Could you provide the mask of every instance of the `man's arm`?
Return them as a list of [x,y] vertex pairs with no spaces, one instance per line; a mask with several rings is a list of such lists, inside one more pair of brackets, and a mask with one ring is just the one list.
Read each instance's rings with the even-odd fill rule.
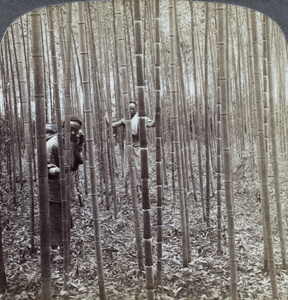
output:
[[[124,124],[125,119],[121,119],[121,120],[114,122],[113,121],[111,125],[112,127],[113,128],[117,128],[115,127],[123,126]],[[110,124],[107,112],[106,111],[105,117],[107,126],[110,126]]]
[[51,140],[50,143],[48,141],[47,150],[47,159],[48,177],[51,178],[52,178],[59,175],[60,173],[60,168],[58,167],[59,163],[58,156],[58,150],[57,146],[49,144],[51,143]]
[[112,128],[116,128],[117,127],[125,125],[124,124],[124,119],[121,119],[121,120],[114,122],[111,124]]

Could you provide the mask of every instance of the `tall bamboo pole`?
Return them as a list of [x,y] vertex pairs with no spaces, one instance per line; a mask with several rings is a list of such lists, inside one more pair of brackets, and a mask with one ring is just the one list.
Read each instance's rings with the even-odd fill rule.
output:
[[[5,268],[4,254],[3,250],[2,235],[2,226],[1,211],[0,213],[0,291],[1,293],[5,291],[7,287],[7,282]],[[2,200],[3,196],[1,192],[0,193],[0,202],[2,202]]]
[[173,201],[174,209],[176,212],[176,200],[177,190],[175,180],[175,153],[174,132],[174,128],[172,120],[170,123],[170,127],[171,145],[171,169],[172,185]]
[[[21,138],[24,133],[22,130],[23,130],[24,125],[23,108],[22,99],[21,84],[20,79],[21,75],[19,73],[19,69],[18,56],[16,55],[17,51],[16,47],[15,36],[18,33],[14,32],[15,25],[13,27],[14,23],[10,28],[12,43],[14,55],[14,62],[16,75],[16,79],[18,88],[19,102],[20,104],[19,113],[16,114],[19,115],[20,120],[17,120],[17,125],[19,128],[19,136],[17,136],[17,138],[20,143],[19,142],[20,148],[20,154],[22,154],[21,147],[22,149],[21,144],[22,140]],[[23,186],[23,178],[20,178],[21,186],[22,188]],[[16,87],[16,82],[15,84],[15,89]],[[20,174],[22,176],[21,171]],[[19,36],[19,31],[18,34]]]
[[181,146],[181,164],[183,183],[184,198],[186,226],[188,259],[190,262],[191,254],[191,249],[189,225],[189,221],[188,198],[187,194],[188,194],[189,183],[188,178],[188,171],[186,166],[188,166],[187,157],[187,147],[191,148],[190,147],[190,139],[185,137],[185,132],[187,134],[188,131],[186,127],[187,123],[187,113],[184,107],[186,101],[184,83],[182,62],[180,50],[179,30],[178,26],[177,13],[177,4],[176,0],[174,1],[175,19],[175,23],[176,45],[177,69],[178,73],[176,79],[177,77],[177,84],[178,88],[177,97],[178,104],[176,105],[177,109],[178,118],[179,126],[179,141]]
[[235,245],[234,215],[233,191],[232,188],[231,163],[230,146],[229,133],[228,110],[228,100],[226,96],[227,85],[226,68],[225,38],[225,34],[224,30],[225,26],[224,11],[224,4],[218,4],[217,8],[218,16],[217,20],[218,28],[218,36],[219,58],[219,73],[220,85],[221,107],[221,121],[222,137],[223,157],[225,189],[225,194],[226,206],[228,222],[228,243],[229,249],[230,269],[230,273],[231,279],[230,278],[231,299],[237,299],[237,269]]
[[174,140],[176,156],[177,168],[178,184],[178,188],[180,207],[181,221],[182,243],[183,258],[182,259],[183,267],[188,267],[188,260],[189,262],[188,254],[187,235],[185,203],[184,201],[183,178],[182,168],[181,163],[181,151],[179,127],[177,109],[177,80],[176,76],[177,72],[176,42],[175,14],[174,5],[174,0],[169,0],[169,24],[170,28],[169,32],[170,40],[170,63],[171,85],[171,99],[173,107],[173,120],[174,136]]
[[102,15],[98,6],[95,10],[96,23],[98,24],[97,33],[98,33],[97,54],[97,65],[96,82],[97,88],[96,92],[97,96],[96,95],[97,104],[96,108],[97,112],[97,116],[96,120],[98,120],[98,126],[99,126],[97,131],[99,135],[97,142],[98,154],[98,160],[100,176],[99,189],[100,189],[101,201],[102,203],[104,200],[104,190],[106,186],[104,188],[106,174],[105,173],[105,165],[106,163],[104,159],[104,146],[103,148],[104,142],[103,125],[102,123],[103,119],[103,115],[101,107],[102,105],[102,82],[103,82],[102,78],[103,74],[99,75],[101,71],[100,65],[102,60],[102,50],[100,53],[101,47],[101,24],[100,20]]
[[154,18],[155,26],[155,98],[156,102],[155,121],[155,130],[156,134],[155,138],[156,150],[156,174],[157,196],[157,281],[161,286],[162,280],[162,245],[163,241],[162,224],[162,201],[163,195],[162,172],[162,166],[161,161],[162,155],[161,150],[162,134],[161,125],[162,127],[161,108],[161,96],[160,71],[161,55],[160,32],[160,9],[159,0],[156,0],[155,5],[155,14]]
[[[251,20],[249,14],[249,10],[246,10],[246,16],[248,36],[248,71],[250,84],[249,95],[248,99],[254,99],[255,97],[255,87],[254,62],[252,41],[251,26]],[[253,155],[251,155],[252,158],[257,157],[257,144],[256,135],[257,137],[256,130],[257,132],[256,114],[255,101],[251,100],[249,109],[251,116],[251,124],[250,128],[252,133],[252,140],[251,138],[252,145]],[[255,160],[251,162],[253,169],[255,166]]]
[[132,146],[132,138],[131,117],[129,109],[128,75],[126,55],[124,41],[125,43],[124,36],[121,7],[121,2],[116,0],[115,5],[115,14],[117,33],[117,40],[120,77],[121,77],[121,97],[124,102],[124,106],[126,138],[126,145],[127,155],[130,175],[132,204],[133,208],[136,244],[137,250],[138,266],[140,270],[144,270],[143,259],[143,255],[141,233],[140,224],[139,207],[137,194],[136,179],[135,167],[133,158],[134,158]]
[[48,175],[47,164],[46,141],[45,116],[44,90],[43,81],[43,70],[41,32],[41,12],[39,9],[31,12],[32,36],[32,53],[34,80],[34,86],[36,109],[36,123],[37,145],[37,158],[39,193],[40,228],[41,265],[41,300],[51,300],[51,278],[50,255],[49,213],[48,192]]
[[204,62],[205,75],[204,84],[205,85],[204,92],[205,114],[205,133],[206,167],[206,213],[205,217],[207,226],[209,227],[210,225],[210,177],[209,144],[209,122],[208,99],[208,90],[209,86],[208,81],[208,28],[209,20],[208,22],[209,12],[209,5],[206,1],[205,8],[205,31]]
[[[14,71],[14,66],[17,60],[16,61],[15,56],[13,61],[12,50],[12,46],[10,40],[11,39],[8,30],[7,39],[7,45],[9,53],[10,74],[11,82],[10,88],[11,92],[11,100],[13,94],[13,100],[14,120],[13,124],[14,130],[14,147],[15,153],[19,154],[14,156],[13,159],[13,168],[15,168],[14,176],[16,177],[16,158],[18,158],[19,168],[19,177],[21,186],[22,188],[23,182],[22,157],[20,133],[19,122],[19,117],[17,95],[16,89],[16,85]],[[16,195],[14,194],[15,195],[14,199],[16,202]],[[16,187],[16,183],[14,183],[14,187]],[[12,104],[12,99],[11,101],[11,106]],[[11,108],[12,110],[12,105]]]
[[[16,193],[16,178],[13,171],[14,167],[13,156],[12,158],[10,157],[14,155],[14,143],[10,143],[13,139],[13,134],[14,128],[13,130],[12,115],[12,111],[10,97],[10,90],[9,86],[10,74],[8,64],[7,42],[8,36],[4,36],[4,46],[6,47],[2,47],[1,50],[3,58],[3,62],[5,62],[5,68],[3,64],[2,73],[5,74],[5,82],[3,91],[4,95],[5,103],[6,120],[7,124],[7,128],[9,128],[8,133],[9,139],[7,147],[8,154],[7,165],[7,172],[9,175],[10,191],[13,188],[13,197]],[[15,182],[13,187],[12,186],[12,175]]]
[[[233,57],[230,53],[229,48],[230,43],[232,43],[231,33],[230,26],[228,26],[229,22],[228,15],[229,10],[227,8],[225,11],[226,32],[226,78],[230,78],[231,71],[231,67],[229,62],[233,59]],[[232,107],[232,101],[228,101],[227,104],[227,109],[228,117],[230,124],[230,143],[234,145],[234,139],[236,143],[236,137],[235,139],[236,134],[235,125],[235,120]],[[226,99],[232,99],[232,85],[227,83],[226,88],[227,86],[226,93]]]
[[90,95],[89,80],[90,79],[88,65],[88,56],[86,44],[85,26],[84,19],[84,3],[78,3],[78,14],[80,46],[80,50],[82,70],[82,75],[83,83],[82,81],[84,106],[86,129],[86,136],[88,155],[88,159],[90,174],[90,180],[91,188],[90,195],[92,203],[93,218],[94,234],[96,253],[97,262],[98,270],[98,278],[100,298],[101,300],[106,299],[106,295],[104,283],[104,277],[103,262],[101,240],[100,224],[99,211],[97,197],[97,181],[95,161],[94,146],[93,132],[92,115],[90,99]]
[[[180,51],[180,47],[179,36],[177,39],[177,45],[179,48],[178,53],[179,51],[179,61],[181,68],[180,66],[181,82],[181,88],[183,92],[182,103],[183,101],[183,112],[185,120],[185,127],[183,130],[183,135],[184,141],[185,139],[187,143],[186,147],[188,147],[188,155],[190,170],[191,177],[194,197],[194,201],[197,202],[197,198],[196,183],[193,164],[192,151],[192,147],[191,134],[189,126],[190,126],[189,122],[188,113],[189,111],[188,106],[188,102],[185,96],[184,79],[183,69],[181,59]],[[184,49],[183,50],[184,63],[187,67],[187,62]],[[189,85],[188,87],[189,96],[191,99]],[[188,72],[186,67],[186,74],[188,78]],[[187,185],[188,183],[188,177],[187,175]]]
[[268,84],[267,55],[267,51],[266,30],[266,19],[264,14],[262,17],[263,18],[262,25],[262,44],[263,52],[262,56],[263,56],[262,62],[263,68],[263,93],[262,93],[264,109],[264,129],[265,143],[265,147],[267,154],[267,158],[268,156],[269,139],[268,132],[268,100],[269,102],[268,95]]
[[147,299],[154,299],[154,289],[153,268],[152,243],[150,213],[149,186],[148,156],[146,126],[145,89],[145,85],[143,67],[143,58],[142,35],[142,24],[140,0],[136,0],[134,3],[134,20],[135,42],[136,75],[136,86],[139,110],[139,120],[141,164],[141,173],[142,195],[143,221],[145,257],[146,283],[146,291]]
[[222,224],[221,193],[221,178],[222,180],[221,173],[221,95],[220,72],[220,54],[219,47],[218,45],[217,52],[217,106],[216,111],[217,117],[216,126],[217,146],[216,144],[217,163],[216,167],[217,185],[217,252],[222,255],[223,251],[221,242],[222,238]]
[[24,57],[24,50],[21,46],[22,44],[20,40],[20,23],[19,25],[20,19],[18,22],[14,22],[13,27],[14,27],[16,50],[17,62],[18,64],[20,85],[22,98],[23,115],[24,121],[24,129],[25,151],[25,161],[27,173],[28,180],[27,184],[28,188],[29,202],[29,211],[30,221],[29,232],[30,236],[31,250],[34,251],[34,229],[35,225],[34,212],[33,182],[32,173],[32,163],[31,159],[32,157],[31,148],[30,131],[28,118],[29,118],[28,100],[27,81],[26,67]]
[[267,247],[269,266],[269,270],[271,282],[272,290],[272,294],[274,298],[278,298],[278,291],[276,279],[276,270],[275,266],[274,257],[272,234],[270,215],[269,193],[268,188],[268,179],[267,158],[265,146],[264,121],[263,105],[261,91],[261,80],[260,63],[258,47],[258,34],[256,18],[256,12],[251,10],[250,12],[252,31],[253,52],[254,62],[255,86],[256,95],[257,117],[258,138],[259,146],[259,166],[260,188],[262,191],[261,195],[263,198],[263,210],[265,230],[266,231]]
[[[10,189],[11,191],[12,189],[12,175],[11,173],[12,169],[11,156],[13,155],[14,151],[14,144],[11,145],[12,135],[14,133],[10,132],[13,130],[12,120],[12,116],[11,103],[9,95],[9,74],[8,61],[7,46],[6,39],[7,41],[7,36],[5,36],[4,40],[5,50],[4,52],[3,47],[1,47],[1,54],[3,65],[1,65],[1,69],[3,78],[4,79],[3,90],[3,95],[5,100],[4,109],[5,107],[6,119],[6,127],[10,129],[7,134],[9,136],[9,140],[7,144],[7,172],[9,177]],[[13,180],[14,182],[13,194],[15,195],[16,193],[16,180]],[[4,65],[4,61],[5,63],[5,68]]]
[[[43,33],[45,36],[46,48],[46,52],[48,68],[47,73],[48,71],[48,89],[47,96],[50,102],[50,108],[49,106],[50,113],[50,117],[51,117],[50,121],[51,123],[56,121],[54,118],[54,106],[52,92],[53,89],[51,79],[51,69],[50,67],[51,63],[49,54],[49,50],[48,35],[49,35],[48,30],[48,19],[45,28],[45,33]],[[43,21],[42,22],[43,24]]]
[[[48,27],[50,43],[51,53],[52,70],[53,78],[53,90],[55,110],[57,126],[58,155],[59,159],[60,173],[60,182],[61,204],[64,199],[67,199],[66,187],[65,172],[64,154],[63,135],[61,113],[60,99],[59,92],[58,75],[56,50],[54,29],[53,14],[53,10],[52,6],[47,8],[48,23]],[[63,227],[63,235],[65,234],[63,243],[64,255],[64,280],[65,290],[67,287],[67,279],[69,268],[69,263],[68,236],[65,236],[68,234],[68,230],[66,226],[68,226],[67,221],[67,217],[62,214],[62,218],[66,219],[66,224],[64,221],[63,225],[67,231],[65,232]],[[62,213],[65,213],[64,208]]]
[[[107,132],[107,127],[105,115],[105,111],[107,110],[106,103],[105,99],[106,99],[104,83],[105,75],[103,63],[104,59],[103,54],[104,49],[103,48],[104,40],[103,36],[104,32],[104,28],[102,20],[98,17],[98,50],[99,58],[98,62],[99,68],[98,67],[99,73],[98,79],[99,83],[100,109],[100,113],[102,134],[103,160],[103,176],[105,179],[105,193],[106,207],[108,211],[110,209],[109,184],[108,158]],[[103,11],[104,7],[102,2],[102,10],[100,5],[99,8],[99,12],[102,19],[104,15]],[[108,80],[110,79],[105,79]]]
[[[94,141],[95,139],[97,144],[96,149],[98,160],[100,167],[100,172],[101,176],[100,180],[100,184],[101,198],[102,196],[102,172],[101,167],[102,163],[101,158],[101,132],[102,116],[100,116],[100,103],[99,86],[99,82],[97,74],[98,72],[98,67],[97,58],[98,52],[96,48],[95,39],[94,33],[92,29],[92,19],[91,15],[92,7],[92,2],[88,3],[89,8],[87,12],[90,26],[90,47],[91,47],[90,51],[92,55],[90,55],[91,63],[91,70],[92,84],[89,85],[92,87],[92,97],[91,106],[92,114],[96,121],[93,125],[94,135]],[[78,71],[81,73],[81,70]],[[76,52],[76,46],[75,49]]]
[[283,225],[283,221],[282,206],[280,196],[279,170],[278,161],[278,150],[276,136],[276,132],[275,99],[274,72],[272,65],[272,51],[271,34],[271,22],[265,15],[265,21],[267,45],[267,55],[268,77],[268,84],[270,115],[270,136],[272,152],[273,164],[274,181],[275,189],[275,196],[277,211],[278,227],[281,245],[282,263],[283,269],[287,270],[287,260],[286,243],[284,230]]
[[[114,167],[116,158],[115,157],[115,149],[113,141],[113,131],[111,126],[108,126],[107,131],[107,142],[108,146],[107,153],[109,165],[109,172],[111,184],[111,191],[114,207],[114,213],[115,219],[117,216],[117,201],[115,183],[115,169]],[[110,64],[108,46],[108,41],[109,29],[110,28],[106,27],[105,34],[105,51],[104,49],[105,57],[105,63],[107,67],[106,70],[107,93],[107,111],[110,121],[112,118],[112,101],[111,96],[110,73]],[[104,121],[106,127],[106,120],[105,116],[103,121]],[[101,21],[104,22],[104,19]]]
[[202,161],[201,154],[200,133],[200,112],[198,96],[197,70],[196,63],[196,49],[195,45],[196,33],[196,29],[194,11],[194,3],[190,2],[189,1],[190,6],[191,16],[192,36],[191,40],[192,40],[193,62],[193,82],[195,98],[195,106],[196,114],[195,119],[197,140],[198,160],[199,177],[200,189],[201,200],[203,216],[203,220],[205,221],[205,212],[204,203],[203,190]]
[[65,118],[65,127],[64,134],[65,138],[64,149],[64,160],[65,164],[69,167],[69,171],[65,173],[65,191],[64,195],[66,196],[61,199],[62,207],[62,225],[63,239],[64,261],[64,289],[68,289],[67,280],[68,282],[70,247],[70,213],[71,189],[74,187],[70,185],[72,180],[70,171],[71,169],[71,164],[72,150],[70,141],[71,131],[70,123],[71,107],[71,55],[72,41],[71,37],[72,9],[72,4],[65,4],[66,11],[66,15],[65,38],[65,47],[64,82],[64,88],[65,100],[64,104]]
[[43,73],[44,79],[44,92],[45,110],[45,118],[46,118],[45,122],[48,123],[50,122],[49,107],[48,109],[49,103],[49,99],[47,99],[47,83],[46,66],[45,46],[44,43],[44,33],[45,35],[43,28],[43,21],[42,10],[41,13],[41,39],[42,45],[43,63],[43,69],[44,75]]
[[[273,43],[276,47],[277,51],[278,63],[277,63],[279,70],[280,79],[278,82],[280,92],[283,96],[281,97],[283,104],[283,110],[281,110],[283,118],[283,128],[281,132],[282,132],[283,138],[283,147],[284,147],[282,155],[286,158],[287,156],[287,129],[288,125],[287,110],[287,94],[285,82],[285,68],[281,67],[286,63],[287,59],[287,55],[283,55],[283,53],[287,53],[285,46],[283,50],[283,46],[281,47],[277,47],[277,43]],[[282,33],[278,27],[276,27],[277,31],[277,35],[273,34],[273,30],[271,33],[271,37],[272,36],[277,40],[281,40],[281,37]],[[275,32],[275,26],[273,26],[274,30]],[[284,45],[286,46],[287,44]]]
[[[247,104],[242,101],[242,100],[244,96],[242,92],[242,76],[236,76],[238,77],[238,81],[237,82],[238,86],[237,88],[239,101],[240,109],[240,129],[241,152],[243,152],[245,148],[245,136],[244,132],[245,132],[244,126],[245,126],[243,113],[244,109],[243,106]],[[241,56],[242,41],[241,36],[241,27],[239,23],[239,15],[238,8],[239,7],[235,6],[236,21],[237,31],[238,57],[237,62],[238,72],[240,72],[242,63]],[[231,27],[231,23],[230,21],[230,25]]]
[[[116,29],[115,10],[115,6],[114,1],[112,1],[113,13],[113,29],[114,35],[113,33],[114,40],[115,66],[116,70],[115,71],[115,83],[116,85],[115,92],[116,106],[117,119],[120,119],[122,115],[121,112],[122,108],[121,101],[120,80],[119,69],[118,59],[119,53],[118,55],[117,40]],[[122,3],[125,5],[125,2]],[[110,122],[112,121],[110,120],[109,120]]]
[[[57,5],[57,11],[58,29],[58,33],[60,52],[62,69],[63,75],[65,72],[65,53],[64,40],[65,42],[64,30],[63,17],[62,15],[63,5],[59,5],[58,7]],[[64,86],[63,82],[62,85]]]
[[[21,16],[21,22],[22,38],[22,42],[24,50],[24,54],[26,70],[27,82],[28,99],[31,99],[31,85],[30,70],[31,66],[30,65],[28,56],[29,50],[29,43],[25,43],[24,31],[22,19],[23,19]],[[35,150],[34,152],[35,146],[35,139],[33,126],[32,117],[31,101],[28,101],[28,116],[29,114],[28,120],[30,132],[33,132],[30,136],[31,142],[31,150],[33,166],[33,173],[36,174],[36,165]],[[28,14],[26,17],[26,25],[27,29],[26,36],[27,34],[27,39],[29,39]],[[36,175],[35,177],[34,181],[35,179],[36,181]]]
[[[248,64],[249,70],[249,77],[251,84],[250,83],[249,95],[248,99],[255,99],[256,88],[255,77],[255,70],[254,62],[255,58],[253,56],[253,44],[252,33],[250,13],[248,9],[246,12],[247,27],[249,33],[248,38],[248,54],[249,60]],[[251,138],[253,153],[252,157],[257,157],[257,153],[254,151],[258,151],[257,147],[259,147],[257,137],[257,126],[256,105],[255,101],[251,100],[250,103],[251,125],[250,127],[251,131],[252,139]],[[262,213],[263,233],[264,255],[264,263],[263,270],[268,273],[268,257],[267,242],[265,226],[265,219]],[[260,164],[258,162],[258,171],[260,175],[260,171],[259,168]],[[263,201],[261,201],[262,210],[263,212]],[[252,166],[254,169],[254,161],[252,161],[253,165]],[[260,194],[262,191],[260,188]]]
[[133,35],[132,35],[135,39],[135,29],[133,25],[134,23],[134,18],[132,8],[132,2],[133,1],[129,0],[129,7],[131,14],[131,21],[132,25],[130,26],[129,27],[128,18],[128,14],[126,11],[126,4],[124,1],[124,13],[126,20],[127,39],[127,47],[129,51],[130,62],[130,66],[132,81],[132,94],[134,100],[136,97],[135,81],[134,66],[132,60],[133,55],[132,54],[132,46],[130,40],[130,34],[129,29],[131,28],[133,32]]

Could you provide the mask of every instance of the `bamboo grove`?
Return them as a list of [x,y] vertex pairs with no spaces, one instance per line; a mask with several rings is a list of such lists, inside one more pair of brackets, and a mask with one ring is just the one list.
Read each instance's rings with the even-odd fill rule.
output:
[[[17,189],[27,190],[27,208],[29,212],[29,230],[31,251],[35,251],[35,229],[40,223],[42,299],[50,299],[51,271],[47,227],[49,223],[45,134],[45,124],[57,124],[60,144],[64,134],[69,139],[69,128],[61,129],[62,122],[69,123],[70,114],[78,114],[85,122],[84,172],[77,172],[75,178],[83,177],[86,197],[91,202],[100,300],[106,298],[106,283],[103,268],[101,222],[98,210],[109,210],[115,220],[121,210],[116,185],[123,185],[120,169],[124,151],[122,142],[124,133],[109,126],[114,120],[125,117],[127,146],[131,183],[129,194],[131,194],[138,269],[146,274],[147,299],[155,299],[155,289],[162,284],[163,263],[162,248],[165,238],[165,191],[170,190],[173,196],[174,214],[179,214],[181,219],[182,257],[182,268],[191,268],[191,214],[195,205],[202,206],[202,218],[208,229],[214,224],[217,231],[217,255],[223,255],[223,233],[227,230],[229,253],[231,299],[237,299],[237,255],[235,245],[235,209],[233,195],[235,173],[245,164],[258,176],[263,226],[263,268],[270,273],[272,296],[277,299],[278,295],[271,223],[270,202],[276,200],[278,232],[277,242],[281,245],[282,268],[287,270],[287,257],[284,225],[281,200],[278,159],[287,160],[287,128],[286,77],[287,51],[285,39],[276,24],[262,14],[240,7],[184,1],[137,1],[86,2],[43,8],[23,16],[11,25],[2,41],[0,57],[1,69],[0,123],[1,176],[6,177],[6,188],[11,196],[11,205],[17,205]],[[132,149],[131,122],[128,105],[131,100],[136,101],[139,107],[141,160],[141,202],[136,191]],[[67,211],[70,205],[70,173],[60,173],[62,183],[63,219],[67,223]],[[64,233],[64,289],[68,290],[70,240],[68,231]],[[157,199],[157,235],[153,236],[150,197]],[[0,238],[0,286],[5,287],[9,281],[5,276],[2,243]],[[68,142],[61,154],[61,170],[68,161],[70,148]],[[155,119],[155,130],[146,130],[145,116]],[[39,206],[40,222],[35,222],[35,206]],[[269,199],[268,187],[275,189],[275,197]],[[217,215],[211,215],[211,206],[217,206]]]

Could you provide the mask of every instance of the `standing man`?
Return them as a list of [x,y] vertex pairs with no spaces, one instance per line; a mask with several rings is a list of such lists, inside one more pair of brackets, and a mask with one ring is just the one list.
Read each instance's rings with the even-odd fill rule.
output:
[[[47,157],[48,177],[49,197],[50,219],[50,242],[52,248],[56,248],[63,245],[62,240],[62,206],[61,199],[60,176],[59,151],[57,133],[47,140],[46,147],[47,145]],[[69,166],[65,166],[65,172],[71,169],[71,171],[76,171],[79,165],[84,163],[83,161],[81,153],[83,149],[84,135],[81,129],[82,122],[76,115],[70,115],[70,122],[71,132],[70,136],[71,148],[72,149],[71,154],[70,163],[71,161],[70,169]],[[71,216],[69,218],[70,228],[72,227]],[[65,140],[63,137],[63,145],[65,144]],[[63,129],[65,125],[63,122]]]
[[[137,110],[137,106],[135,102],[131,101],[129,104],[129,108],[131,117],[132,141],[134,159],[136,178],[136,186],[139,191],[141,184],[141,168],[140,151],[140,147],[139,124],[139,116]],[[130,182],[129,158],[127,157],[126,144],[124,140],[124,160],[123,165],[124,177],[126,190]],[[124,118],[111,124],[113,128],[121,126],[125,127],[127,120]],[[155,127],[155,121],[153,121],[146,116],[146,127]]]

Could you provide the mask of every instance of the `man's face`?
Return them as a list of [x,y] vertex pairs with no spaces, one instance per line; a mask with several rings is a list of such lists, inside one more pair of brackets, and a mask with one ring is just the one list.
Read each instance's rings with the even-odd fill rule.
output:
[[137,110],[136,109],[136,105],[134,103],[130,103],[129,106],[131,118],[133,118],[133,117],[135,114]]
[[81,130],[81,126],[78,122],[72,121],[70,122],[71,132],[70,138],[71,142],[76,142],[77,140],[78,135],[80,128]]

